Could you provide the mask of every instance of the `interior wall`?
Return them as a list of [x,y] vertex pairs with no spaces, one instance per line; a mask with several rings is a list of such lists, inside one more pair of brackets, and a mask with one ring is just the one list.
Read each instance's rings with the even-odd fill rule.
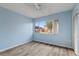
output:
[[34,22],[39,22],[49,20],[53,20],[58,19],[59,21],[59,32],[56,34],[49,34],[51,33],[47,34],[42,34],[34,32],[34,41],[38,41],[51,44],[61,46],[72,48],[72,10],[68,11],[56,14],[43,17],[35,20]]
[[33,24],[32,19],[22,15],[16,13],[9,10],[3,9],[5,8],[0,7],[0,51],[7,50],[5,49],[11,48],[18,45],[28,42],[30,42],[32,40],[33,30]]

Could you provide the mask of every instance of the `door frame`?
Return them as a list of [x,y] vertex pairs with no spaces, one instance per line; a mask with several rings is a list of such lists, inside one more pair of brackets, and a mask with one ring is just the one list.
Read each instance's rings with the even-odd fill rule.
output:
[[77,41],[78,37],[77,39],[78,35],[78,32],[77,34],[78,31],[77,32],[78,29],[78,19],[79,13],[75,13],[72,19],[73,19],[73,26],[72,24],[73,28],[73,34],[72,32],[73,37],[71,38],[73,38],[72,42],[72,46],[76,55],[78,55],[77,44],[78,42]]

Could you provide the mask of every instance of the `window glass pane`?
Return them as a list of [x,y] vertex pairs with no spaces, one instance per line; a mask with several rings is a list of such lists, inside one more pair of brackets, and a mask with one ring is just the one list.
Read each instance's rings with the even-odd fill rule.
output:
[[44,34],[53,33],[57,33],[59,28],[59,23],[58,22],[60,21],[56,20],[48,20],[46,21],[40,21],[35,23],[35,32],[41,33]]

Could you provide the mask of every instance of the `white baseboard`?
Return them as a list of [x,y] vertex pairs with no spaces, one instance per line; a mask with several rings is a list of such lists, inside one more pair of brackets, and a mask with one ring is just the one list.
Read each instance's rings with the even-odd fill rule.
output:
[[4,52],[5,51],[13,48],[24,44],[27,43],[31,42],[32,40],[29,41],[20,43],[16,45],[14,45],[10,47],[0,50],[0,52]]
[[77,56],[79,56],[79,51],[74,51]]
[[79,50],[77,53],[77,56],[79,56]]

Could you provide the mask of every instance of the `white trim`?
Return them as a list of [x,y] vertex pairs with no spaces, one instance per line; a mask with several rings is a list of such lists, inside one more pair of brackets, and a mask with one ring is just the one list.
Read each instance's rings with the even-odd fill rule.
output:
[[[72,33],[74,36],[73,36],[73,42],[72,42],[73,43],[73,47],[76,55],[79,56],[79,51],[78,51],[78,47],[77,44],[78,44],[77,40],[79,39],[77,38],[78,36],[77,36],[77,30],[75,29],[76,31],[74,32],[74,30],[73,30],[73,33]],[[75,17],[73,20],[73,26],[76,26],[76,27],[73,27],[73,29],[78,27],[77,26],[78,26],[77,21],[78,19],[75,19],[77,16],[79,16],[79,13],[78,12],[74,14],[73,17]],[[74,23],[74,21],[76,22]],[[76,34],[74,35],[74,34]],[[76,36],[75,36],[76,35]]]
[[78,57],[79,55],[79,51],[75,51],[75,53]]
[[20,43],[16,45],[14,45],[10,47],[0,50],[0,52],[4,52],[5,51],[16,47],[24,44],[27,43],[31,42],[32,40],[29,41]]
[[79,52],[78,50],[77,56],[79,56]]

